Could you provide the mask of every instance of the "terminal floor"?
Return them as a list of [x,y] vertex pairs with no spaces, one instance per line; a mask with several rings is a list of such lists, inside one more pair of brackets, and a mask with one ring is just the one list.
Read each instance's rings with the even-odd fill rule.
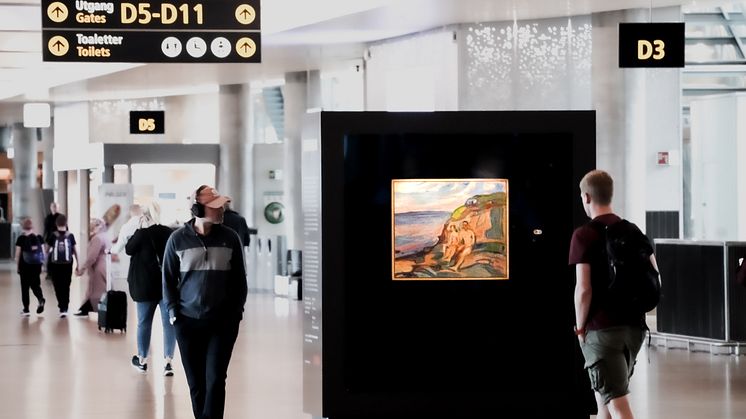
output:
[[[95,314],[86,319],[58,317],[51,283],[43,280],[43,289],[49,304],[43,316],[20,317],[20,281],[9,265],[0,265],[0,418],[27,419],[191,419],[188,389],[177,355],[175,376],[169,379],[162,376],[160,324],[155,321],[152,346],[155,356],[146,375],[139,374],[128,363],[135,350],[135,314],[132,305],[129,312],[129,333],[105,335],[97,330]],[[267,295],[250,295],[228,376],[226,418],[307,419],[302,412],[302,312],[301,303]],[[746,418],[746,358],[687,352],[683,350],[651,348],[641,352],[631,386],[633,406],[637,419],[663,419]],[[72,306],[79,301],[81,280],[74,279]],[[32,296],[32,313],[36,306]]]

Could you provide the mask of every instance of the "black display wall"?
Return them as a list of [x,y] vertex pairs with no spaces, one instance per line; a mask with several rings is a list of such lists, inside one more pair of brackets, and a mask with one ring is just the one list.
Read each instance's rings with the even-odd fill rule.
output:
[[[510,417],[519,411],[523,417],[588,417],[587,403],[592,397],[572,330],[574,322],[572,299],[574,272],[566,265],[572,229],[587,221],[580,202],[578,184],[584,174],[595,167],[595,113],[591,111],[539,112],[335,113],[321,113],[323,301],[323,415],[332,419],[374,417]],[[460,179],[464,178],[503,178],[509,181],[510,278],[498,281],[391,281],[391,179]]]

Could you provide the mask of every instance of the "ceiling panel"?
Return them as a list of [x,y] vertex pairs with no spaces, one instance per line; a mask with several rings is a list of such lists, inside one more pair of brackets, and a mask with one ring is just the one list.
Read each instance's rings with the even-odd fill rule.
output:
[[[651,0],[313,0],[271,0],[262,2],[263,63],[258,65],[238,64],[195,64],[187,65],[165,64],[145,65],[135,64],[43,63],[41,59],[42,48],[40,36],[41,9],[39,0],[0,0],[0,99],[27,100],[23,95],[30,90],[53,88],[50,100],[83,100],[87,97],[116,96],[119,92],[129,94],[155,95],[159,90],[173,94],[181,89],[218,84],[242,83],[253,80],[281,77],[284,72],[318,68],[336,61],[360,59],[365,43],[458,23],[534,19],[548,17],[582,15],[601,11],[635,8],[648,9]],[[657,7],[687,4],[721,4],[725,2],[702,0],[656,0],[653,5]]]

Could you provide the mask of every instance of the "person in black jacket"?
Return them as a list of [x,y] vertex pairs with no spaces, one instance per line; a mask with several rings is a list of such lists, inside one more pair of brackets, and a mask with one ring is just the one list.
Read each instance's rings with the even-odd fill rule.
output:
[[223,224],[236,232],[244,247],[248,247],[250,243],[250,230],[247,224],[246,219],[237,212],[231,208],[229,201],[225,206]]
[[173,376],[173,369],[171,363],[174,355],[175,345],[175,334],[173,326],[169,321],[168,311],[165,302],[162,297],[162,262],[166,244],[172,232],[170,228],[160,224],[160,206],[155,202],[151,202],[144,210],[139,222],[139,227],[127,242],[125,248],[126,253],[131,256],[128,274],[128,279],[130,294],[136,303],[138,320],[137,331],[137,341],[138,353],[131,358],[131,365],[141,373],[147,372],[147,360],[150,345],[152,324],[156,308],[160,307],[163,330],[165,367],[164,365],[164,376]]
[[[60,216],[64,217],[64,214],[58,213],[58,205],[55,201],[50,204],[50,213],[45,217],[44,224],[44,229],[43,233],[44,241],[47,242],[51,241],[56,231],[58,231],[57,225],[57,221]],[[47,266],[47,272],[46,279],[53,279],[53,272],[50,272],[49,266]]]
[[26,218],[21,221],[22,234],[17,237],[16,244],[15,260],[17,267],[17,271],[20,276],[21,281],[22,301],[23,307],[20,315],[25,317],[29,316],[29,290],[30,288],[39,302],[35,313],[40,314],[44,311],[45,301],[40,284],[40,275],[42,266],[45,260],[44,250],[43,246],[44,242],[42,237],[34,232],[33,227],[33,223],[30,218]]
[[195,218],[173,233],[166,246],[163,264],[163,294],[169,309],[171,320],[175,327],[177,340],[191,395],[193,412],[196,419],[223,419],[225,401],[225,385],[229,363],[237,336],[247,294],[247,287],[241,241],[235,231],[222,225],[224,204],[231,199],[221,195],[213,188],[203,185],[195,191],[191,210]]

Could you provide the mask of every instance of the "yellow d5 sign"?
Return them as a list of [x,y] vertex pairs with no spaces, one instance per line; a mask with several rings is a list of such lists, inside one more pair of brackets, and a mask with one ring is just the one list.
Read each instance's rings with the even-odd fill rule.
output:
[[155,120],[152,118],[139,118],[138,122],[139,130],[142,131],[150,131],[150,132],[154,131],[156,127]]
[[163,134],[165,131],[165,111],[130,111],[130,134]]

